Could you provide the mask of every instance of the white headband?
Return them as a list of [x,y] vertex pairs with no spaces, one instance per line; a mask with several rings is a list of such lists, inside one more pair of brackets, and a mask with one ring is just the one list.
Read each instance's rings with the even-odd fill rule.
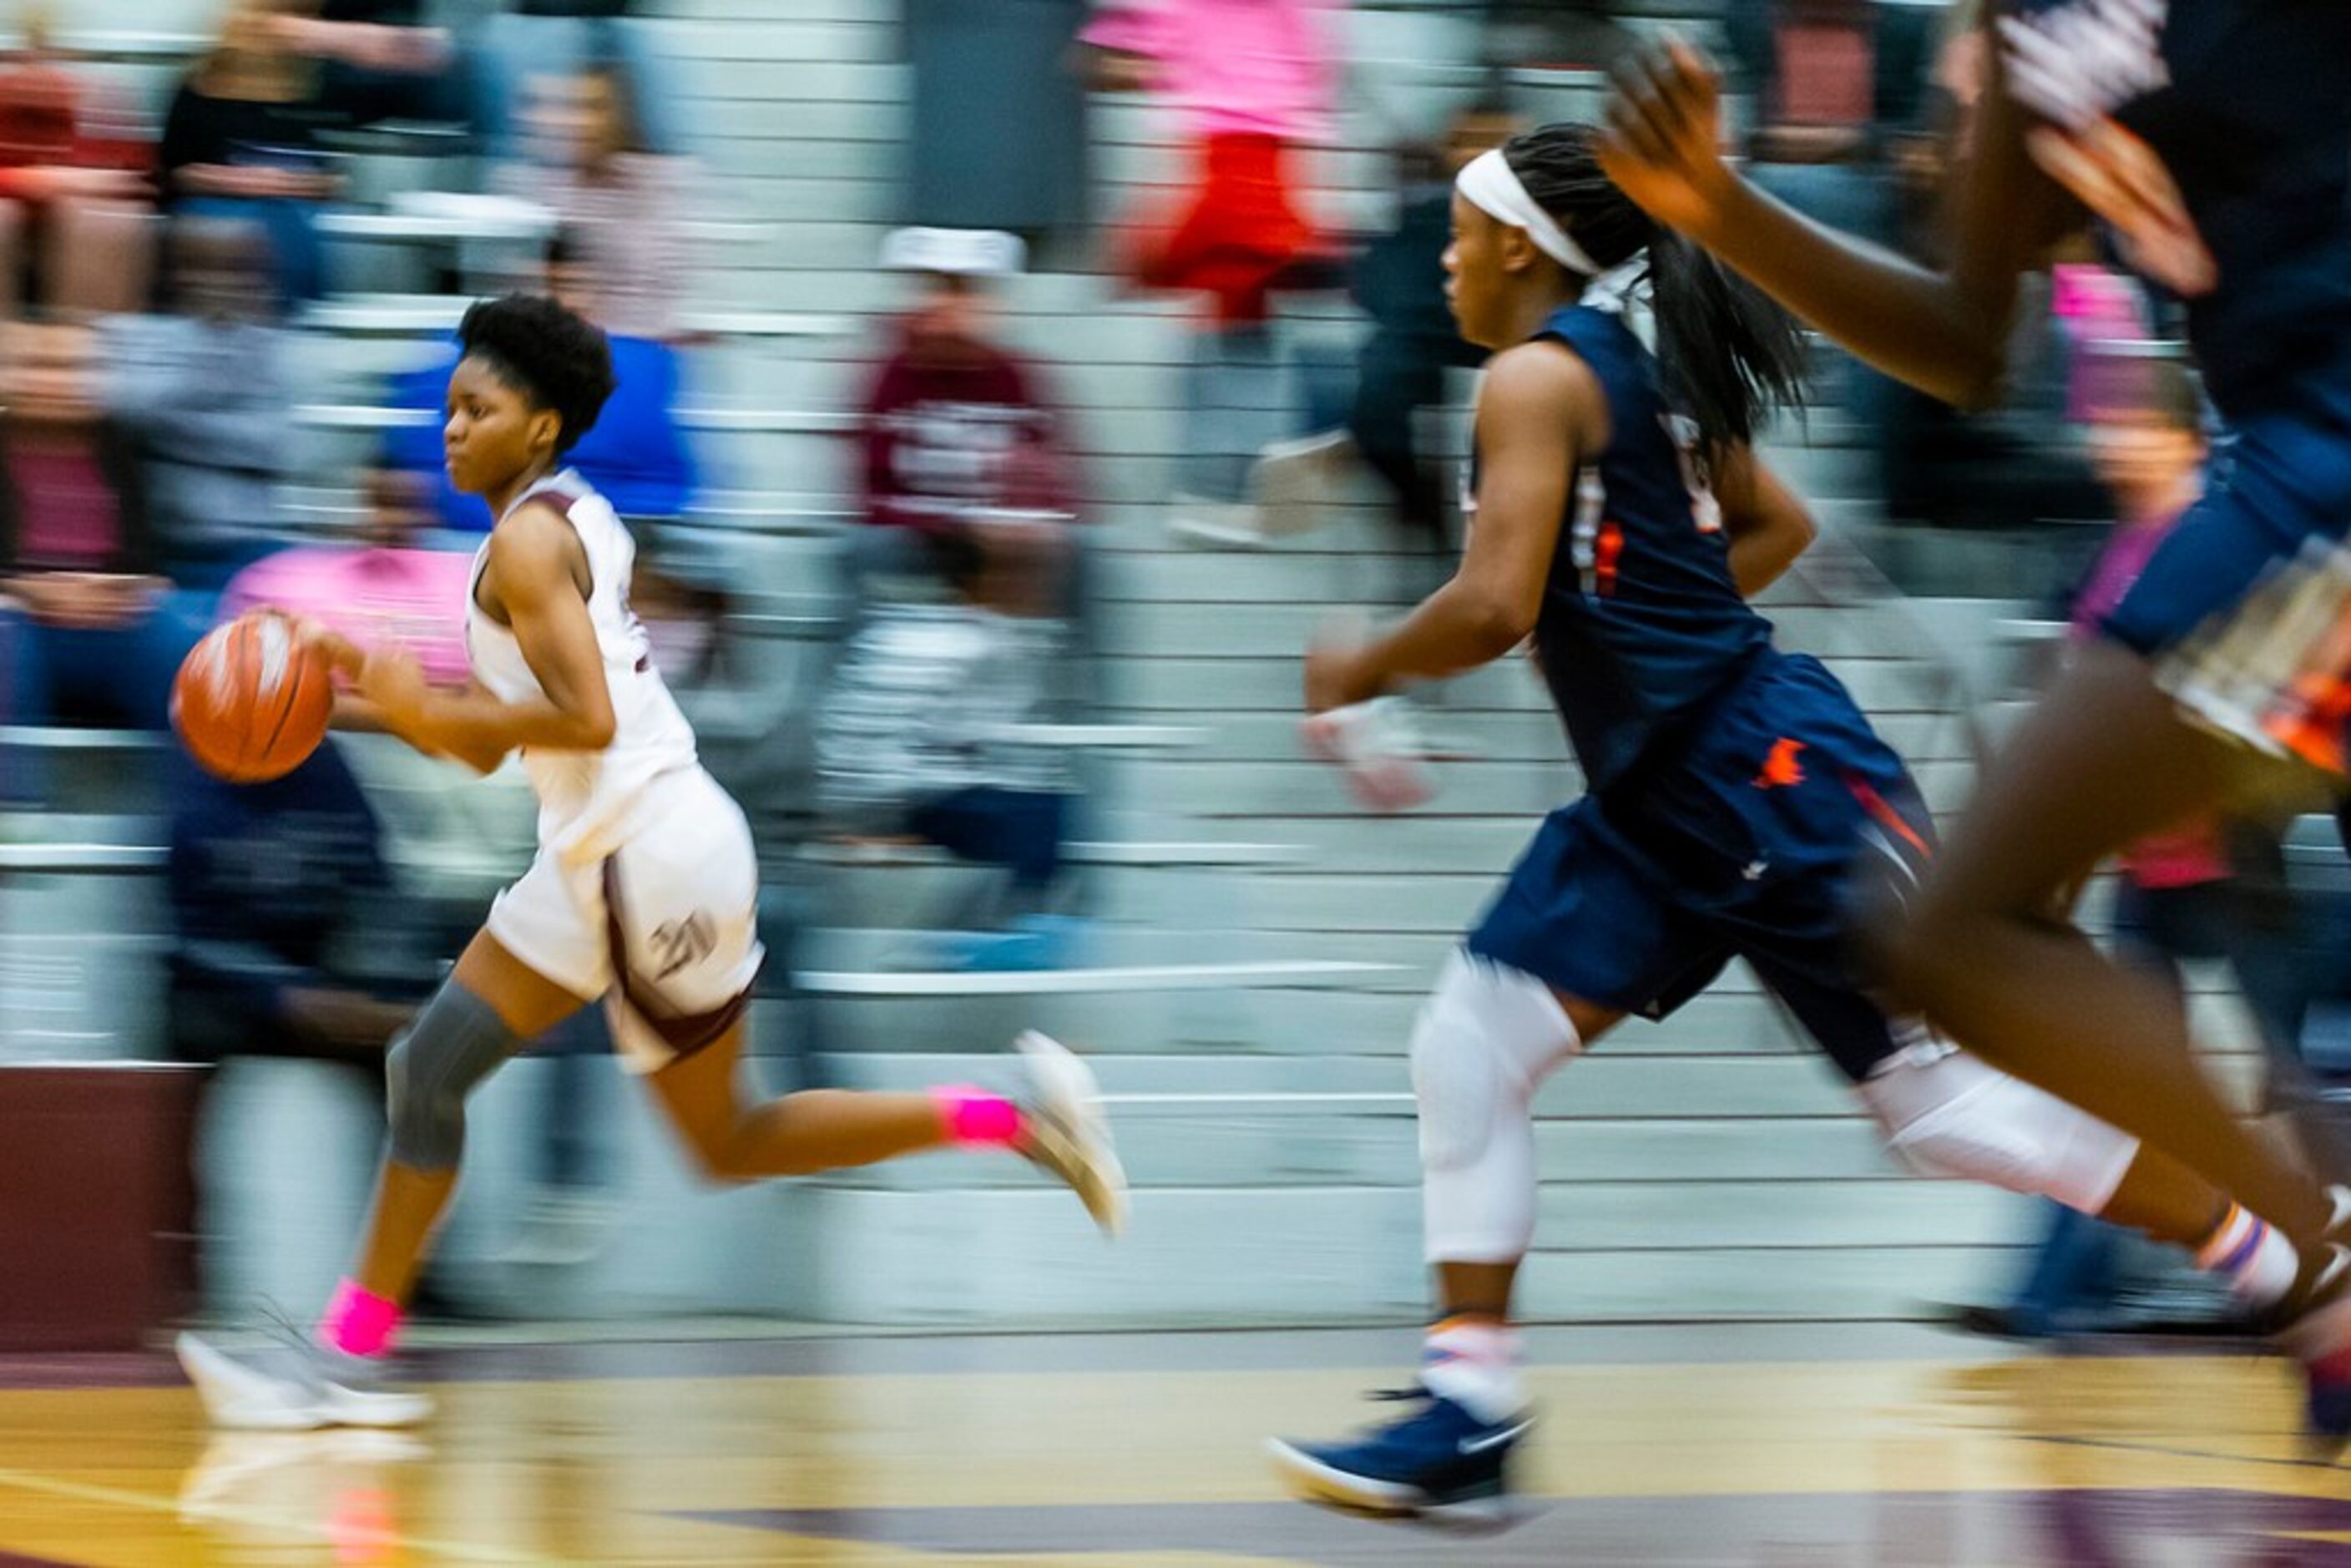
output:
[[1499,149],[1486,152],[1466,166],[1457,179],[1457,188],[1463,197],[1497,222],[1525,229],[1538,248],[1574,274],[1587,277],[1596,277],[1603,271],[1553,217],[1534,202]]

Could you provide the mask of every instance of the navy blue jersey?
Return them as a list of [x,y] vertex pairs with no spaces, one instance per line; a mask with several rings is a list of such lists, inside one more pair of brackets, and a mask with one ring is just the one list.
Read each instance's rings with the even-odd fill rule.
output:
[[[2158,154],[2178,184],[2187,211],[2218,266],[2218,287],[2189,303],[2190,340],[2216,404],[2231,420],[2278,408],[2326,409],[2351,418],[2351,6],[2343,0],[2008,0],[2064,39],[2080,71],[2051,87],[2018,89],[2028,107],[2047,94],[2083,110],[2110,113]],[[2144,19],[2151,12],[2160,25],[2150,51]]]
[[1597,792],[1621,779],[1662,734],[1727,690],[1771,640],[1771,627],[1740,597],[1729,570],[1728,536],[1659,388],[1656,361],[1618,314],[1580,305],[1556,311],[1535,336],[1562,342],[1588,366],[1606,397],[1611,435],[1605,451],[1583,459],[1576,474],[1535,633],[1540,664],[1591,789]]

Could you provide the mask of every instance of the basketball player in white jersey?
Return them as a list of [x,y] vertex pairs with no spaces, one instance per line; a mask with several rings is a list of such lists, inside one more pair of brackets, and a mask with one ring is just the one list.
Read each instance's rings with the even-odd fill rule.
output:
[[552,300],[518,296],[477,305],[466,317],[447,397],[446,462],[455,487],[485,498],[497,520],[474,567],[465,627],[474,680],[461,691],[428,687],[413,655],[395,646],[362,650],[312,626],[305,633],[344,677],[337,725],[388,731],[418,749],[488,773],[517,750],[540,803],[538,858],[499,898],[451,977],[388,1053],[390,1146],[360,1260],[296,1357],[234,1357],[190,1334],[181,1337],[180,1358],[217,1424],[275,1428],[408,1425],[430,1414],[422,1396],[374,1386],[424,1253],[455,1186],[468,1093],[488,1072],[585,1005],[601,998],[626,1063],[643,1076],[702,1171],[717,1182],[806,1174],[953,1145],[996,1145],[1029,1158],[1071,1186],[1107,1232],[1122,1225],[1126,1193],[1088,1069],[1065,1049],[1032,1032],[1020,1040],[1030,1092],[1019,1102],[960,1086],[908,1094],[811,1092],[752,1104],[738,1084],[747,1003],[764,956],[756,931],[757,860],[743,812],[698,763],[694,735],[651,663],[647,636],[627,604],[635,546],[611,507],[561,461],[596,421],[615,383],[603,334]]

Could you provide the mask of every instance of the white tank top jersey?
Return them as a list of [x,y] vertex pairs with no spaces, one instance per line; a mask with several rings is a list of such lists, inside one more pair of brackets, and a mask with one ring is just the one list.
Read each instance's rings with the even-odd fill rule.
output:
[[[539,802],[538,838],[541,846],[571,865],[605,859],[632,834],[650,787],[658,778],[699,767],[695,735],[652,662],[650,639],[627,602],[636,553],[634,541],[610,504],[573,471],[567,470],[529,488],[508,508],[507,517],[533,503],[551,508],[569,521],[584,548],[592,582],[588,603],[615,716],[614,738],[601,752],[523,749],[522,762]],[[475,597],[490,545],[484,541],[468,580],[465,629],[469,663],[481,686],[504,702],[542,699],[545,695],[513,632],[485,614]]]

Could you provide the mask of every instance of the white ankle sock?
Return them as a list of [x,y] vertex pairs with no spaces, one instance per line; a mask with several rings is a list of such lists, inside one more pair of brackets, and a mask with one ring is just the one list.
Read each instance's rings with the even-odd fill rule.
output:
[[1519,1415],[1527,1402],[1519,1367],[1518,1334],[1509,1327],[1488,1320],[1447,1319],[1433,1326],[1425,1337],[1421,1381],[1432,1392],[1457,1402],[1483,1422],[1500,1423]]
[[2233,1296],[2252,1308],[2267,1307],[2286,1297],[2299,1273],[2300,1259],[2293,1243],[2276,1228],[2240,1205],[2232,1203],[2224,1218],[2194,1256],[2198,1268],[2223,1275]]

